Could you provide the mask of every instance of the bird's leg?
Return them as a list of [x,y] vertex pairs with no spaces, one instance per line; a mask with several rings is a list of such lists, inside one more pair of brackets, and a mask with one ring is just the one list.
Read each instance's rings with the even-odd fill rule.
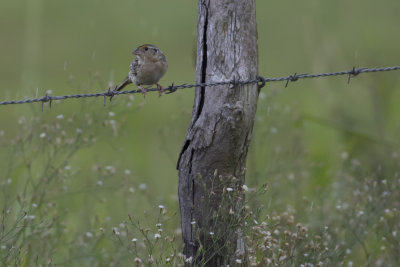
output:
[[159,95],[160,98],[164,90],[162,86],[158,83],[156,83],[158,89]]
[[146,88],[145,88],[142,86],[138,85],[138,88],[141,89],[144,99],[145,97],[147,92]]

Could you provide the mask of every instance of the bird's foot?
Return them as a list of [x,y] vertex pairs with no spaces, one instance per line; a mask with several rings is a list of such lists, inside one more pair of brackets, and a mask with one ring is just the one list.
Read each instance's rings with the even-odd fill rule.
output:
[[162,86],[158,83],[156,83],[158,89],[159,95],[160,98],[162,95],[164,90]]
[[139,90],[140,88],[144,98],[146,97],[147,90],[145,90],[147,89],[141,86],[138,86]]

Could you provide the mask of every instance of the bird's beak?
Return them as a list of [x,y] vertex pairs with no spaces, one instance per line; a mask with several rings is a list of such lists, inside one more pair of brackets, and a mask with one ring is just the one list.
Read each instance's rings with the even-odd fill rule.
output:
[[139,55],[139,48],[136,48],[133,52],[132,50],[132,54],[135,55]]

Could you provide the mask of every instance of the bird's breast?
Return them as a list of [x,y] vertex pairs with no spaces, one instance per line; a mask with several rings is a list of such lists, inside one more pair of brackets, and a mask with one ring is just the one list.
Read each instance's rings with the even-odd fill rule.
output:
[[165,73],[167,68],[166,64],[160,63],[162,62],[150,63],[147,62],[140,67],[142,68],[138,68],[136,77],[134,78],[136,79],[135,83],[139,85],[152,85],[157,83]]

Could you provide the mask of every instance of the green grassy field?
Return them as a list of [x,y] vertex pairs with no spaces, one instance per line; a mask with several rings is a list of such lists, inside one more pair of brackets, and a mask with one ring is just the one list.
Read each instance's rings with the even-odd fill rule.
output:
[[[182,262],[176,163],[190,121],[194,90],[188,89],[158,98],[157,94],[118,96],[103,106],[103,98],[77,99],[54,102],[51,109],[45,103],[43,113],[39,104],[0,106],[0,266],[174,266]],[[261,210],[248,228],[249,262],[255,266],[340,266],[400,266],[400,152],[398,139],[400,128],[400,72],[361,74],[347,83],[347,77],[302,80],[285,87],[285,83],[269,83],[260,94],[253,138],[249,153],[246,185],[257,191],[267,183],[268,189],[263,194],[248,192],[249,211]],[[122,81],[133,58],[131,51],[142,43],[154,43],[167,55],[169,70],[161,81],[162,85],[194,83],[197,11],[197,1],[176,0],[162,1],[119,1],[100,3],[96,1],[18,1],[0,0],[0,101],[44,96],[50,89],[52,95],[101,92]],[[257,12],[259,47],[259,72],[266,77],[278,77],[298,73],[316,73],[356,68],[400,65],[399,0],[312,1],[300,2],[257,0]]]

